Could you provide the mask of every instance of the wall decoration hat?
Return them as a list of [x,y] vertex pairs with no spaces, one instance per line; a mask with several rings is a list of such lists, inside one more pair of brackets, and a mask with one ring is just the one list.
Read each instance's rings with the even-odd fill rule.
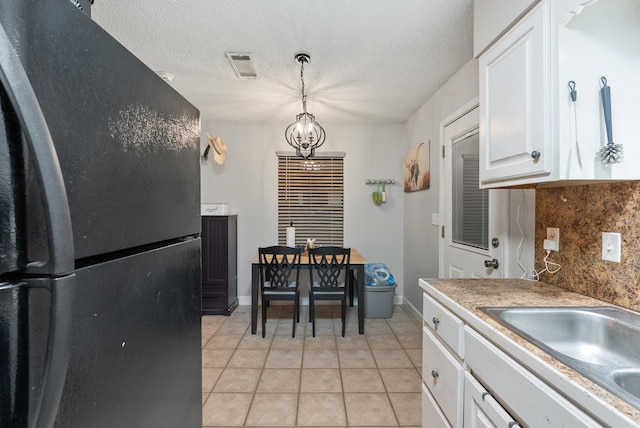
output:
[[227,147],[225,141],[220,137],[213,137],[207,133],[209,144],[205,150],[202,156],[203,161],[208,159],[209,152],[213,147],[214,159],[215,162],[221,165],[225,163],[226,159],[226,155]]

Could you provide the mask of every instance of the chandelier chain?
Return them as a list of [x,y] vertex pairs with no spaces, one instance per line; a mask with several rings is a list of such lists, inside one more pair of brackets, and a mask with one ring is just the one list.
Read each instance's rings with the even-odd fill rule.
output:
[[305,85],[303,76],[304,70],[304,65],[306,61],[303,60],[299,63],[301,63],[301,72],[302,92],[302,96],[303,112],[307,114],[306,102],[307,100],[305,92]]

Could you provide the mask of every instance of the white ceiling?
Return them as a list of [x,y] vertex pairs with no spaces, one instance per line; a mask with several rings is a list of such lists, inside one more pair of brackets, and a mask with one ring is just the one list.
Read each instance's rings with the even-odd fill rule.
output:
[[[404,122],[451,76],[472,57],[473,10],[472,0],[138,0],[97,0],[92,8],[92,18],[155,71],[168,71],[176,76],[171,85],[201,110],[202,121],[292,122],[302,108],[301,98],[300,65],[294,61],[294,53],[301,51],[309,52],[312,60],[305,68],[305,90],[308,96],[308,111],[320,122]],[[258,75],[256,79],[238,79],[224,53],[228,52],[251,52]]]

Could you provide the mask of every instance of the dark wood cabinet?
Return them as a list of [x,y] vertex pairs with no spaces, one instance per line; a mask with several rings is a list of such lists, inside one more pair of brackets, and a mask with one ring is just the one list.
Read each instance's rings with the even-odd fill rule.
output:
[[238,305],[237,290],[237,214],[227,216],[202,216],[202,315],[230,315]]

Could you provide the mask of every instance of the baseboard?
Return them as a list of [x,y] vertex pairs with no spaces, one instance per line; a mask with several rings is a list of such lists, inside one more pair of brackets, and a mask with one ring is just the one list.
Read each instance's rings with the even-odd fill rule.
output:
[[422,322],[423,318],[422,313],[415,308],[408,300],[404,300],[403,304],[405,308],[409,309],[409,312],[420,322]]

